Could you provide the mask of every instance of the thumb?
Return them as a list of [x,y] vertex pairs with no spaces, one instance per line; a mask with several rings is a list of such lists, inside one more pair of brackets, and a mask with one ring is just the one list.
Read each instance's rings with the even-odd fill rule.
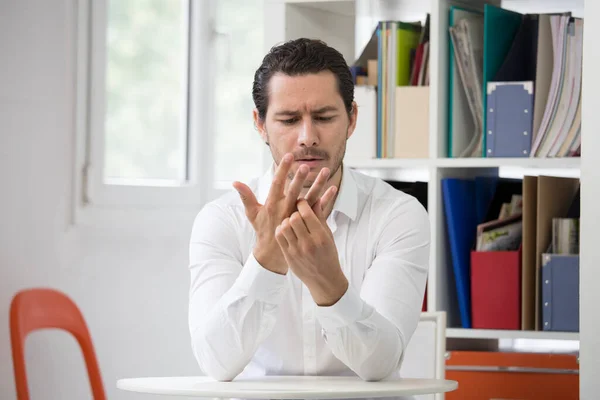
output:
[[233,188],[237,191],[245,208],[246,214],[250,221],[253,222],[256,217],[260,205],[251,189],[243,183],[237,181],[233,183]]

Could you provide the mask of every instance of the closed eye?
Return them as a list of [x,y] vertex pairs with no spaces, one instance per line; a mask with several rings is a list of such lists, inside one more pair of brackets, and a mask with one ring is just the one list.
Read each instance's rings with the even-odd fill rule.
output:
[[316,117],[316,120],[322,122],[327,122],[333,120],[334,116],[322,117],[323,116],[319,117]]
[[286,125],[291,125],[297,122],[298,118],[288,118],[290,119],[280,120],[281,124],[282,123]]

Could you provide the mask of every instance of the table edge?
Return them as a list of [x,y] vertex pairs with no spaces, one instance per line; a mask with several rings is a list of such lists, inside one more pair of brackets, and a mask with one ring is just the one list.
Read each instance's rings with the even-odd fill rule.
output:
[[445,393],[453,391],[458,388],[458,382],[454,380],[444,379],[423,379],[426,380],[435,380],[440,381],[440,387],[434,391],[427,389],[416,389],[408,391],[400,391],[392,389],[385,390],[373,393],[367,391],[359,392],[332,391],[328,392],[316,391],[277,391],[271,392],[267,395],[264,391],[248,392],[244,392],[239,390],[221,391],[205,391],[194,389],[178,389],[178,390],[159,388],[141,388],[135,385],[130,385],[131,381],[141,378],[124,378],[117,380],[116,388],[126,391],[140,393],[177,396],[195,396],[217,398],[236,398],[259,399],[265,399],[265,398],[281,400],[288,399],[306,399],[310,398],[327,399],[334,399],[345,398],[350,399],[391,397],[404,396]]

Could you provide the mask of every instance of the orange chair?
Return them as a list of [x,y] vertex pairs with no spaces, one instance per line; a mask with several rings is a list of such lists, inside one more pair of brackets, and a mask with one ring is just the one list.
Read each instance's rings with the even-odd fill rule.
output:
[[74,336],[82,350],[93,394],[95,400],[102,400],[106,399],[100,372],[91,338],[85,321],[77,305],[66,295],[54,289],[35,288],[21,291],[16,294],[11,302],[10,313],[10,325],[13,362],[17,395],[18,400],[29,400],[29,396],[24,355],[25,341],[28,334],[33,331],[46,328],[56,328],[65,330]]

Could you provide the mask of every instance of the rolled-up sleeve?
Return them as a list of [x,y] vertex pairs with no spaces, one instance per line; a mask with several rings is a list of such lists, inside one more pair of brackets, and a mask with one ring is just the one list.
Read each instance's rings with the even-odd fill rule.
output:
[[317,317],[321,325],[324,337],[333,354],[364,380],[382,380],[401,368],[405,348],[412,336],[419,321],[429,265],[430,249],[430,225],[427,213],[419,202],[411,200],[408,204],[392,209],[380,231],[372,264],[367,270],[360,291],[351,286],[336,304],[326,307],[317,307]]
[[214,379],[228,381],[236,377],[250,361],[259,345],[264,341],[274,327],[278,308],[285,294],[287,277],[270,271],[262,267],[251,253],[244,261],[238,236],[240,228],[230,210],[225,206],[210,202],[196,217],[192,231],[189,250],[190,264],[189,326],[194,354],[203,372]]

